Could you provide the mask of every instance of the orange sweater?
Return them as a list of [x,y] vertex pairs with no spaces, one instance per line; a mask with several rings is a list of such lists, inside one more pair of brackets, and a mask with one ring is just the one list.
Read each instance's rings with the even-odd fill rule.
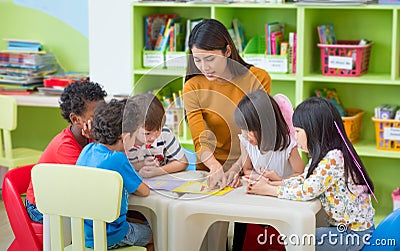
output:
[[[245,94],[257,89],[265,89],[267,93],[270,93],[271,83],[271,79],[269,75],[265,70],[252,66],[247,74],[236,77],[229,82],[208,81],[204,75],[196,76],[188,80],[185,84],[183,90],[183,99],[189,126],[197,153],[199,157],[203,151],[207,150],[214,153],[214,157],[222,164],[225,171],[229,169],[234,162],[240,157],[240,143],[238,137],[240,131],[234,123],[233,116],[234,110],[241,99]],[[202,170],[209,170],[204,164],[201,164],[196,167]]]

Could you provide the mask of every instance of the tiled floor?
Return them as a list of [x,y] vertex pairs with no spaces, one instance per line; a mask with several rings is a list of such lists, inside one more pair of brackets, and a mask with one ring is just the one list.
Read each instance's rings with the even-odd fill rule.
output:
[[11,228],[9,224],[8,218],[6,213],[3,200],[2,201],[0,197],[0,251],[6,251],[9,246],[12,242],[14,238],[14,236]]

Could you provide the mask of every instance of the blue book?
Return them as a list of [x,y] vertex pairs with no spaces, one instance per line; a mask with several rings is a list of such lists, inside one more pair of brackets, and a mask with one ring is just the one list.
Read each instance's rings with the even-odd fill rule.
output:
[[9,41],[8,44],[9,46],[24,47],[41,47],[41,44],[37,42],[31,42],[15,41]]
[[23,47],[19,46],[12,46],[8,45],[7,48],[7,50],[11,51],[15,51],[30,52],[38,52],[42,50],[42,47],[40,46]]

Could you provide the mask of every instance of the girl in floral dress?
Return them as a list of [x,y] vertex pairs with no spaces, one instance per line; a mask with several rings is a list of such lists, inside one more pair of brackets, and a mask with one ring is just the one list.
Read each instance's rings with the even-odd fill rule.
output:
[[324,98],[312,97],[302,102],[296,109],[293,115],[293,124],[295,128],[295,139],[299,148],[309,154],[311,158],[306,166],[303,174],[280,181],[271,181],[262,177],[248,183],[247,192],[249,193],[276,196],[283,199],[305,201],[317,198],[321,201],[322,206],[328,216],[329,227],[316,228],[315,240],[316,250],[360,250],[368,241],[374,229],[373,217],[375,212],[371,203],[371,195],[375,196],[373,192],[374,186],[361,160],[345,133],[343,122],[336,108]]

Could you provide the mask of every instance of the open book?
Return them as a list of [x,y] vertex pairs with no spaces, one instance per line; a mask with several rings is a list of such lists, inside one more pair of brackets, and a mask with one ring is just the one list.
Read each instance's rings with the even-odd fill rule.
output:
[[225,189],[220,189],[210,190],[205,179],[185,179],[173,177],[172,178],[172,174],[170,178],[162,176],[158,177],[148,178],[150,179],[144,179],[144,182],[153,190],[163,190],[175,192],[180,193],[188,193],[203,194],[218,195],[222,195],[227,193],[234,188],[228,187],[223,188]]

